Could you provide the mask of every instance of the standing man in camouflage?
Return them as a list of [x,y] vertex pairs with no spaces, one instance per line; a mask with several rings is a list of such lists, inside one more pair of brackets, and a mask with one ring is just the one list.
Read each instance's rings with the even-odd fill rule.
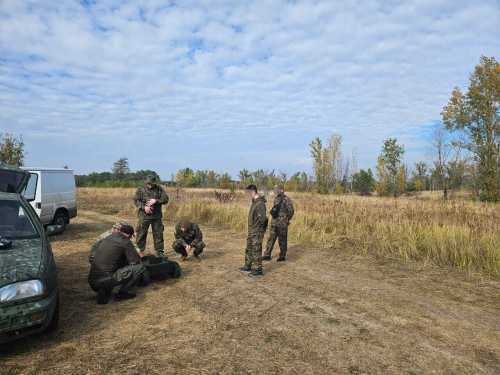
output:
[[169,199],[165,191],[158,183],[156,176],[151,175],[146,178],[145,186],[137,189],[134,199],[134,203],[138,210],[137,239],[137,245],[142,254],[146,247],[146,242],[148,230],[151,225],[152,228],[155,250],[158,256],[165,257],[163,232],[164,228],[162,218],[162,205],[167,204]]
[[271,260],[271,255],[276,239],[278,239],[280,254],[277,260],[278,262],[286,260],[288,228],[290,222],[294,214],[294,208],[292,200],[284,193],[284,186],[278,185],[274,188],[275,197],[271,211],[272,220],[265,253],[264,252],[263,260]]
[[[252,184],[246,187],[246,191],[252,201],[248,217],[248,229],[247,244],[245,252],[245,265],[240,270],[244,272],[250,272],[249,276],[254,277],[263,276],[262,261],[262,244],[264,235],[267,228],[268,221],[266,207],[266,201],[264,197],[258,194],[257,187]],[[255,269],[251,270],[254,265]]]

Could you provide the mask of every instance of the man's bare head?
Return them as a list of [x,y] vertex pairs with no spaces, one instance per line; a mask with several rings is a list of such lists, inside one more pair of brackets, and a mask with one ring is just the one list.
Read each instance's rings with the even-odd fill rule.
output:
[[185,232],[189,227],[190,227],[191,223],[188,219],[182,219],[180,222],[180,227],[181,231]]

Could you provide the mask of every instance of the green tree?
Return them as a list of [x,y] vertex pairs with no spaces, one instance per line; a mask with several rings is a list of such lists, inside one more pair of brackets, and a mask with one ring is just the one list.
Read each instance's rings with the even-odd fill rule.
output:
[[415,168],[413,172],[412,181],[414,190],[418,191],[422,191],[427,189],[428,187],[428,167],[426,163],[422,161],[415,163]]
[[24,148],[25,145],[21,136],[17,137],[12,134],[8,133],[4,134],[0,133],[0,162],[10,165],[15,166],[22,166],[24,162],[25,153]]
[[189,168],[185,168],[180,170],[176,173],[175,180],[178,185],[182,187],[193,187],[196,185],[195,174],[193,170]]
[[238,174],[240,182],[240,184],[244,187],[254,182],[253,181],[252,175],[250,171],[246,169],[241,169]]
[[394,197],[398,196],[400,190],[401,170],[402,157],[404,153],[404,148],[397,143],[397,139],[393,138],[385,139],[381,154],[379,158],[379,164],[383,165],[383,175],[387,188],[387,193],[392,193]]
[[116,176],[115,177],[119,179],[123,179],[130,171],[128,159],[129,158],[123,157],[114,162],[112,169],[112,173]]
[[310,144],[310,149],[311,155],[313,159],[313,167],[316,179],[316,187],[318,192],[323,194],[328,193],[331,183],[331,178],[333,169],[332,158],[332,153],[329,147],[324,147],[320,138],[315,138]]
[[473,154],[477,163],[479,184],[481,192],[481,199],[491,201],[500,201],[500,122],[499,118],[500,110],[500,65],[495,58],[482,56],[479,63],[470,77],[470,82],[467,91],[464,95],[458,87],[454,89],[447,105],[443,108],[442,115],[444,125],[451,131],[459,131],[465,135],[465,140],[460,144]]
[[361,169],[361,170],[353,175],[353,190],[363,195],[368,195],[374,190],[375,184],[375,180],[371,169],[365,170]]
[[220,176],[219,181],[219,187],[222,189],[230,189],[232,186],[232,181],[231,177],[228,173],[224,173]]

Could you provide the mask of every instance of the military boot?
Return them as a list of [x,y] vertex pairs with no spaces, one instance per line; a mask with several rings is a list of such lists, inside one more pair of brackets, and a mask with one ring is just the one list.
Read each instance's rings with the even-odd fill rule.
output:
[[109,301],[111,297],[111,292],[106,288],[101,288],[98,290],[97,297],[97,304],[107,304]]
[[261,269],[258,269],[251,271],[249,274],[250,277],[259,277],[263,276],[263,270]]

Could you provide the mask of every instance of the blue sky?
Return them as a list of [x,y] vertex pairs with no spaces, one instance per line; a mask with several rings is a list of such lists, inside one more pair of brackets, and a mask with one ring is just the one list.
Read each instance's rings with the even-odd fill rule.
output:
[[155,169],[165,178],[181,167],[227,171],[236,176],[239,169],[273,169],[289,172],[312,169],[307,145],[316,135],[326,139],[333,132],[343,135],[345,155],[355,151],[360,168],[373,166],[383,140],[395,136],[406,146],[406,162],[429,158],[428,135],[440,118],[440,112],[454,86],[466,87],[470,73],[482,54],[500,57],[500,3],[496,0],[332,1],[300,1],[270,0],[252,1],[194,0],[176,1],[38,1],[0,0],[0,131],[22,134],[28,150],[27,164],[47,166],[69,165],[79,173],[108,170],[117,158],[127,156],[133,169]]

